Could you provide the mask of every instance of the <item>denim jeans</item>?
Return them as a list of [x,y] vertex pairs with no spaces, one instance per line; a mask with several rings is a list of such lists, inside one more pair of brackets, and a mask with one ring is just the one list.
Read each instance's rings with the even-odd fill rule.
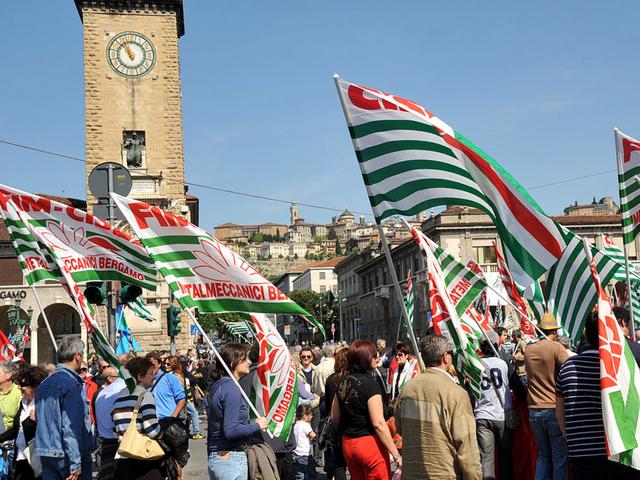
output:
[[[70,474],[70,467],[68,457],[45,457],[41,457],[42,471],[42,480],[65,480]],[[81,474],[79,478],[81,480],[91,480],[92,476],[92,458],[90,453],[88,454],[83,454],[81,460]]]
[[316,480],[317,476],[316,473],[315,464],[313,455],[305,456],[300,456],[293,454],[293,458],[295,474],[295,480]]
[[495,471],[495,456],[496,444],[498,449],[498,457],[500,468],[499,480],[511,480],[513,476],[512,469],[512,432],[505,427],[505,422],[501,421],[484,419],[476,419],[476,433],[480,454],[483,477],[484,480],[495,480],[496,476]]
[[536,440],[537,446],[536,480],[550,479],[557,480],[566,480],[568,477],[568,463],[566,442],[559,427],[555,414],[555,409],[537,409],[529,408],[531,426]]
[[208,462],[209,480],[246,480],[248,477],[248,466],[246,453],[243,451],[229,451],[222,457],[219,452],[213,452],[209,453]]
[[191,435],[200,435],[201,433],[200,428],[200,424],[198,412],[193,402],[189,401],[186,404],[186,411],[190,421],[191,427]]

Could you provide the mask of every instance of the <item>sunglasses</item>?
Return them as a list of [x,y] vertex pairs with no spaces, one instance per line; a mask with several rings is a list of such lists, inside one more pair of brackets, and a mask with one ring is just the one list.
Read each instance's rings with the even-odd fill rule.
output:
[[80,368],[81,373],[83,371],[88,371],[88,368],[84,367]]
[[308,355],[301,356],[301,359],[312,359],[313,357],[309,355]]

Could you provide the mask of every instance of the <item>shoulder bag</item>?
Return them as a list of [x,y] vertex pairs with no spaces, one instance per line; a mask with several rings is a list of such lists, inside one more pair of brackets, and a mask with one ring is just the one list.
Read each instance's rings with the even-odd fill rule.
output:
[[145,392],[142,392],[139,396],[132,414],[130,423],[121,440],[117,453],[122,457],[141,460],[156,460],[164,457],[165,453],[159,443],[154,439],[140,433],[137,428],[137,417]]
[[[490,382],[505,414],[505,427],[509,430],[515,431],[520,429],[521,425],[521,420],[520,416],[518,412],[512,409],[505,411],[505,405],[501,397],[500,393],[495,385],[493,376],[489,370]],[[511,395],[508,388],[506,394]]]

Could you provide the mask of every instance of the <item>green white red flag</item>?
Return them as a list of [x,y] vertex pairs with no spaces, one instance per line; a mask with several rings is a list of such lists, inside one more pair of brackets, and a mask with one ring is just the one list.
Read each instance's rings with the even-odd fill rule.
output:
[[640,232],[640,141],[634,139],[615,129],[614,133],[616,148],[620,201],[620,211],[622,219],[623,240],[626,245],[632,243]]
[[[56,261],[51,258],[49,249],[43,247],[43,243],[56,248],[57,260],[65,266],[76,282],[101,281],[121,281],[137,285],[148,290],[156,290],[156,270],[147,252],[128,235],[99,218],[83,211],[43,197],[0,185],[0,210],[10,234],[22,267],[24,277],[30,285],[47,280],[64,282],[63,276]],[[7,198],[20,212],[20,216],[6,208]]]
[[494,241],[494,248],[496,255],[498,272],[502,282],[509,297],[513,304],[516,308],[517,314],[520,319],[520,329],[523,335],[529,339],[532,339],[536,337],[534,327],[529,317],[525,303],[523,299],[520,295],[512,278],[505,261],[500,252],[497,243]]
[[591,258],[590,267],[597,294],[600,365],[600,381],[602,400],[602,411],[605,430],[607,453],[610,459],[640,470],[639,456],[636,450],[639,446],[640,432],[640,371],[622,331],[613,313],[611,305],[601,284],[595,261]]
[[415,295],[413,287],[413,282],[411,273],[410,269],[408,273],[405,304],[410,324],[409,328],[413,328],[415,324]]
[[[446,336],[453,343],[455,354],[454,359],[461,383],[464,383],[475,398],[479,398],[484,367],[476,351],[477,343],[475,335],[467,324],[467,332],[461,320],[459,310],[464,314],[480,293],[485,283],[470,270],[456,260],[439,246],[430,240],[421,232],[409,225],[411,232],[426,260],[429,279],[429,289],[428,294],[433,326],[436,333]],[[450,273],[446,276],[444,270],[439,262],[440,257],[444,260]],[[474,295],[468,295],[469,290],[475,289]],[[464,283],[463,287],[458,287],[459,283]],[[452,267],[452,261],[458,265]],[[467,308],[458,307],[462,304]],[[440,254],[437,258],[435,252]]]
[[[301,315],[313,320],[310,314],[291,300],[260,274],[254,267],[207,232],[183,218],[141,201],[111,194],[117,205],[164,277],[182,308],[198,308],[200,312],[247,312]],[[317,321],[313,323],[325,334],[324,329]]]
[[[583,245],[583,239],[566,228],[562,227],[566,238],[567,247],[558,263],[547,274],[546,280],[547,306],[570,337],[574,345],[579,345],[584,327],[585,318],[593,309],[597,301],[598,293],[591,278],[590,263]],[[591,252],[604,285],[606,286],[619,269],[620,265],[603,252],[592,246]]]
[[445,284],[459,316],[463,315],[483,291],[486,286],[486,282],[484,278],[458,261],[450,254],[440,246],[431,240],[423,233],[405,221],[405,225],[409,228],[413,237],[421,251],[425,256],[428,249],[435,257],[441,267]]
[[454,347],[454,361],[461,383],[467,386],[470,392],[476,399],[480,398],[482,377],[484,366],[476,351],[477,344],[469,339],[465,332],[453,301],[448,292],[440,266],[431,250],[427,248],[422,250],[426,258],[429,281],[429,290],[428,294],[431,308],[433,325],[436,333],[446,336]]
[[[61,242],[60,238],[47,229],[42,227],[36,222],[30,221],[34,217],[29,215],[33,208],[31,203],[21,202],[19,207],[13,201],[13,197],[6,196],[3,191],[0,195],[0,202],[4,217],[14,221],[13,225],[18,225],[22,235],[29,239],[29,243],[42,247],[45,251],[35,251],[36,258],[49,258],[61,276],[57,279],[67,291],[76,304],[80,313],[90,338],[98,355],[106,361],[115,366],[126,383],[130,392],[135,388],[135,381],[126,369],[122,368],[115,352],[105,337],[96,321],[95,317],[71,270],[72,264],[67,260],[72,259],[84,265],[90,265],[89,259],[81,257],[82,252],[87,251],[91,254],[96,253],[84,243],[85,251],[78,248],[71,249],[72,242]],[[104,258],[109,258],[107,250]],[[75,239],[80,240],[79,232]],[[27,207],[26,211],[20,207]]]
[[274,436],[280,437],[286,443],[295,422],[295,412],[298,401],[297,377],[292,357],[284,341],[276,328],[266,315],[251,313],[250,317],[255,327],[257,340],[259,347],[259,358],[253,382],[250,398],[259,414],[266,417],[269,423],[268,430]]
[[[626,282],[626,275],[625,258],[623,250],[617,246],[613,239],[605,235],[601,235],[604,248],[604,253],[608,255],[612,259],[618,263],[621,267],[612,278],[612,280]],[[640,273],[636,267],[633,264],[629,263],[630,271],[630,279],[632,283],[640,283]]]
[[427,110],[414,102],[376,90],[347,82],[335,75],[336,83],[363,178],[374,214],[378,222],[392,215],[414,215],[431,207],[443,205],[462,205],[479,208],[492,218],[505,248],[505,254],[515,282],[525,299],[534,299],[538,279],[559,260],[565,247],[564,238],[555,222],[545,214],[523,187],[500,165],[465,137]]

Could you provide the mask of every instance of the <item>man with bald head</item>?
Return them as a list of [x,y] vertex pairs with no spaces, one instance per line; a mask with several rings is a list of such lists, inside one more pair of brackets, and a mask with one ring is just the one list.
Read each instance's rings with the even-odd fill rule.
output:
[[101,375],[104,383],[102,387],[97,393],[94,398],[94,407],[97,435],[97,448],[96,458],[99,469],[98,478],[101,480],[112,479],[115,466],[115,462],[114,458],[118,447],[118,441],[114,433],[114,425],[112,417],[113,406],[115,401],[126,387],[124,380],[118,376],[116,369],[112,366],[108,366],[102,370]]

